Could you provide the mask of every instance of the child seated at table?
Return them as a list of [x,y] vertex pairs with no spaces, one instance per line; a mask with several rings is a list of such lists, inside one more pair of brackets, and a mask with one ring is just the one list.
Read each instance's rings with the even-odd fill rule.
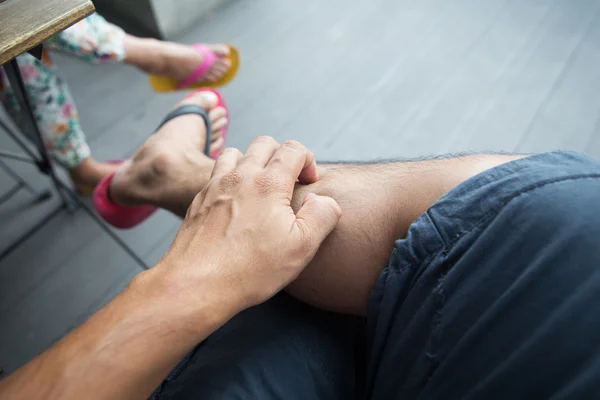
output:
[[[108,22],[98,14],[93,14],[45,42],[45,49],[54,50],[75,56],[89,63],[98,64],[124,63],[132,65],[146,73],[161,77],[167,77],[182,83],[179,88],[200,84],[216,84],[229,72],[231,65],[229,57],[230,47],[226,45],[185,45],[148,38],[140,38],[126,33],[119,27]],[[41,61],[26,53],[16,58],[46,147],[57,162],[68,170],[75,188],[81,193],[90,193],[98,182],[105,176],[117,170],[118,164],[94,160],[78,118],[78,112],[65,82],[58,76],[47,51],[45,50]],[[23,127],[22,118],[18,104],[5,75],[0,68],[0,98],[7,111],[18,125]]]

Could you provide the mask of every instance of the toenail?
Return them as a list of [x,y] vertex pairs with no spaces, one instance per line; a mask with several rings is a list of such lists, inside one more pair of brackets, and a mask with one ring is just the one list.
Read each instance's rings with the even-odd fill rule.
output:
[[193,98],[201,99],[205,101],[202,102],[208,104],[205,104],[211,108],[218,103],[218,97],[213,92],[204,90],[206,91],[202,91],[194,92],[186,97],[186,99]]
[[203,91],[205,92],[201,92],[201,94],[205,100],[209,101],[211,104],[215,104],[218,102],[218,98],[215,93],[208,91]]

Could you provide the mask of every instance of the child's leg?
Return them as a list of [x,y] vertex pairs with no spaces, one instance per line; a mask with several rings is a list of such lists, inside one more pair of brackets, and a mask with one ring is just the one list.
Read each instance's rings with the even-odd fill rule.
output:
[[119,27],[108,22],[98,14],[93,14],[49,39],[45,44],[49,48],[67,54],[75,56],[89,63],[96,64],[102,64],[119,63],[124,61],[126,56],[125,41],[125,32]]
[[[132,65],[149,74],[167,76],[177,80],[182,80],[188,77],[203,61],[204,56],[191,46],[148,38],[141,38],[127,34],[119,27],[108,22],[98,14],[93,14],[50,39],[45,43],[49,48],[72,55],[92,64],[124,63]],[[221,78],[231,66],[227,58],[217,59],[202,79],[209,81],[215,81]],[[226,56],[229,50],[226,45],[208,45],[214,52],[222,56]]]
[[[28,54],[22,54],[17,59],[28,97],[31,103],[35,119],[43,139],[44,145],[49,152],[60,165],[68,169],[74,182],[77,186],[82,185],[94,185],[104,176],[115,169],[115,165],[97,163],[90,156],[90,149],[87,143],[85,135],[79,123],[77,110],[67,86],[55,73],[48,57],[41,61]],[[24,122],[24,116],[5,76],[1,75],[0,97],[8,113],[19,127],[25,132],[28,128]]]
[[[36,121],[42,135],[45,146],[57,161],[66,168],[74,168],[91,155],[87,144],[85,136],[79,124],[77,111],[67,87],[55,73],[53,68],[47,59],[40,61],[28,54],[22,54],[17,60],[29,99],[31,103]],[[28,129],[23,120],[24,116],[14,95],[5,77],[4,84],[5,89],[2,94],[2,101],[7,111],[22,130]]]

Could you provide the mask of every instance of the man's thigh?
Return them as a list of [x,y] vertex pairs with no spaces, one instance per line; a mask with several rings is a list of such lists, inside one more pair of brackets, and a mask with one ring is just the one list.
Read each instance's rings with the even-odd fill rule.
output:
[[368,398],[379,399],[409,398],[548,398],[552,396],[576,398],[600,397],[600,215],[600,165],[586,157],[571,153],[548,153],[511,162],[485,172],[465,182],[447,194],[413,224],[406,239],[398,241],[388,267],[382,274],[372,294],[369,317],[369,374],[367,386]]
[[196,348],[191,354],[182,361],[155,393],[153,399],[299,399],[328,399],[351,400],[361,390],[357,390],[356,369],[361,363],[364,347],[361,332],[364,327],[364,319],[333,314],[305,305],[285,294],[281,294],[267,302],[240,313]]

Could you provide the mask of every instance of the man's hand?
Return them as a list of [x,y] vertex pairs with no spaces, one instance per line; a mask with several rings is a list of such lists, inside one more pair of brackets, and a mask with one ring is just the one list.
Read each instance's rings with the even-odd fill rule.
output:
[[253,142],[244,155],[236,149],[226,149],[217,160],[210,182],[195,198],[171,247],[157,268],[183,287],[199,302],[214,301],[221,307],[226,306],[231,312],[231,316],[245,308],[261,303],[274,295],[300,274],[316,253],[320,245],[337,224],[341,216],[341,208],[332,198],[314,195],[307,196],[298,212],[294,213],[290,205],[295,182],[310,184],[318,179],[317,169],[313,154],[298,142],[290,141],[280,145],[271,137],[260,137]]
[[5,380],[0,381],[0,397],[9,399],[34,398],[79,398],[118,399],[147,398],[179,360],[195,346],[239,311],[266,300],[280,290],[298,275],[315,254],[320,244],[336,225],[341,215],[340,207],[332,198],[316,196],[307,197],[296,215],[289,206],[295,182],[312,183],[318,179],[314,156],[298,142],[286,142],[281,146],[271,138],[259,138],[250,147],[245,156],[233,149],[226,150],[217,161],[210,183],[195,199],[171,248],[158,266],[137,276],[128,288],[81,326]]

